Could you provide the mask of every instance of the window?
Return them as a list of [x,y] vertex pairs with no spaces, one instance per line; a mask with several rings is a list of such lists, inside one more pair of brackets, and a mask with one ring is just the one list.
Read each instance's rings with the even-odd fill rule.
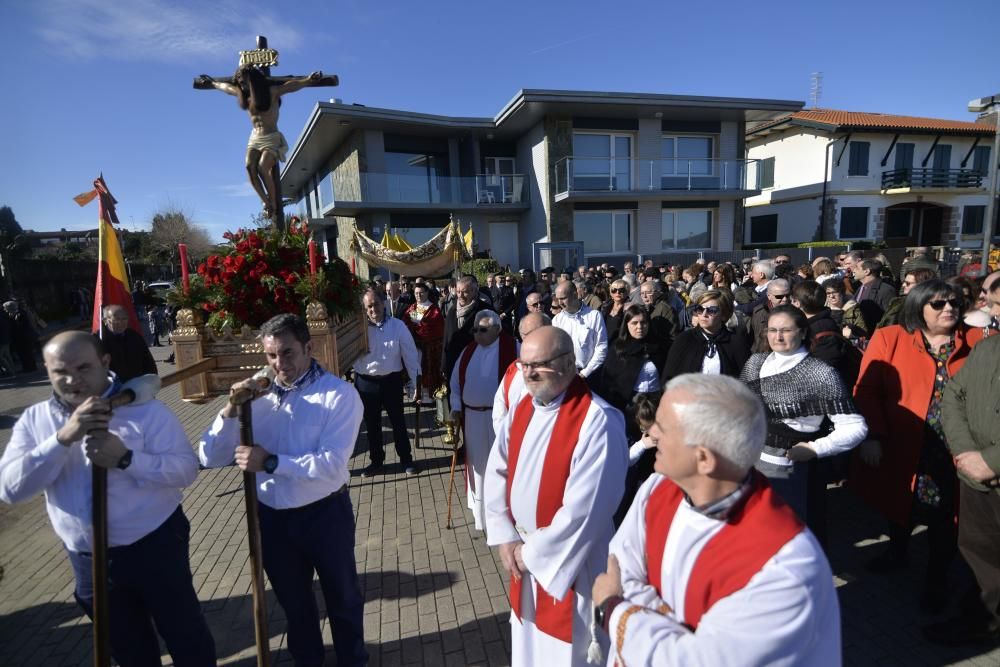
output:
[[386,150],[384,154],[385,158],[387,201],[394,202],[436,203],[450,200],[450,191],[447,180],[449,171],[447,154],[408,152]]
[[869,168],[869,156],[870,142],[850,142],[850,149],[848,173],[849,176],[867,176]]
[[772,243],[777,241],[777,230],[778,214],[751,216],[750,243]]
[[974,149],[973,158],[973,163],[972,170],[984,176],[989,176],[989,158],[991,150],[990,146],[978,146]]
[[951,169],[951,153],[952,147],[949,145],[938,144],[934,149],[932,167],[935,171]]
[[912,209],[891,209],[886,212],[886,222],[884,236],[886,238],[906,238],[911,236],[912,228]]
[[858,239],[867,237],[868,229],[868,219],[869,207],[842,207],[841,212],[840,231],[839,235],[841,239]]
[[771,157],[760,161],[760,187],[763,189],[774,187],[774,170],[775,158]]
[[686,176],[690,175],[709,175],[713,174],[714,138],[709,136],[663,136],[661,144],[661,154],[664,159],[662,171],[664,175]]
[[318,192],[320,207],[324,209],[334,204],[335,202],[332,173],[327,167],[321,173],[318,185]]
[[986,207],[983,205],[968,205],[964,207],[962,225],[962,234],[975,235],[983,233],[983,224],[985,217],[985,211]]
[[710,248],[712,241],[712,211],[708,209],[680,209],[678,210],[663,210],[661,222],[662,239],[661,250],[685,250]]
[[897,170],[906,169],[912,169],[913,165],[914,147],[914,143],[897,143],[895,150],[895,164],[894,168]]
[[631,235],[632,211],[574,211],[574,240],[584,242],[584,255],[591,255],[621,253],[632,253]]
[[632,135],[614,134],[580,133],[574,133],[572,167],[572,190],[593,190],[630,191],[632,176],[631,153]]

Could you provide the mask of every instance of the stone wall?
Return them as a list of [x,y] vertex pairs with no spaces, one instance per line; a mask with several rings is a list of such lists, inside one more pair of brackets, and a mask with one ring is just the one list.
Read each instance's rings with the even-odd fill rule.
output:
[[548,193],[549,203],[548,237],[550,242],[573,241],[573,213],[571,204],[555,202],[556,184],[556,164],[564,158],[572,156],[573,146],[572,117],[567,116],[547,116],[544,122],[548,165],[547,176],[549,183]]
[[335,201],[362,201],[361,176],[367,169],[363,133],[355,130],[333,155],[330,163],[333,181]]

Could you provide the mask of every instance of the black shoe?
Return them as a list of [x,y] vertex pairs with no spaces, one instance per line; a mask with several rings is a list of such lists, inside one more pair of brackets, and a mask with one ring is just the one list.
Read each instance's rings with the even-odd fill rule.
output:
[[908,564],[908,559],[907,555],[891,548],[870,560],[865,566],[868,571],[877,574],[885,574],[905,568]]
[[368,466],[361,471],[361,478],[370,478],[382,473],[383,469],[383,463],[373,463]]
[[404,473],[409,476],[415,475],[419,473],[417,466],[412,462],[403,465]]
[[979,618],[972,618],[965,616],[956,616],[943,621],[925,626],[922,630],[923,637],[932,643],[954,647],[975,644],[1000,643],[1000,623],[996,620],[989,621]]

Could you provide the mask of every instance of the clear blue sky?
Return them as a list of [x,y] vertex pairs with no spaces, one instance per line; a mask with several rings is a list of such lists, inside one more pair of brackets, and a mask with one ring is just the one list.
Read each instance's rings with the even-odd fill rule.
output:
[[279,126],[293,145],[315,103],[332,97],[368,105],[451,115],[493,116],[520,88],[549,88],[777,98],[808,101],[811,71],[824,72],[822,107],[972,120],[965,108],[971,98],[1000,92],[1000,51],[991,37],[1000,21],[998,0],[900,2],[880,0],[773,4],[725,0],[715,2],[552,0],[506,0],[502,2],[382,0],[308,0],[280,3],[172,0],[35,0],[0,5],[0,37],[5,48],[0,71],[6,92],[0,112],[4,151],[0,177],[0,205],[10,205],[23,227],[38,230],[93,228],[97,205],[80,208],[72,201],[102,171],[119,204],[119,215],[128,229],[148,229],[153,212],[168,206],[181,208],[219,240],[225,230],[245,226],[259,206],[244,177],[243,158],[250,124],[231,96],[191,88],[195,74],[231,75],[240,50],[253,48],[255,34],[264,34],[282,56],[274,74],[304,74],[317,69],[340,75],[341,87],[304,90],[285,97]]

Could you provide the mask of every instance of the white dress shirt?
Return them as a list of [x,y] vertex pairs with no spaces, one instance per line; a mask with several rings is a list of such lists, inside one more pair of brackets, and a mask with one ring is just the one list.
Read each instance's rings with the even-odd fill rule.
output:
[[569,313],[564,309],[552,319],[552,325],[557,327],[569,334],[573,342],[577,366],[583,376],[588,377],[603,364],[607,355],[607,333],[605,324],[601,313],[582,304],[576,313]]
[[[279,458],[274,474],[257,472],[258,495],[259,501],[274,509],[286,509],[300,507],[319,500],[336,491],[349,481],[348,463],[355,446],[363,415],[363,406],[359,395],[351,384],[327,372],[323,372],[317,379],[302,388],[291,391],[282,399],[275,393],[267,393],[254,401],[252,413],[253,432],[256,443]],[[224,418],[220,413],[199,441],[199,458],[205,467],[221,467],[232,464],[240,438],[238,418]]]
[[414,379],[420,375],[420,358],[411,333],[403,321],[397,318],[385,318],[379,325],[368,323],[369,353],[355,361],[353,367],[357,373],[372,376],[382,376],[403,370],[404,364],[410,378]]
[[[198,461],[179,421],[163,403],[155,401],[116,408],[110,422],[108,431],[119,437],[127,448],[133,452],[132,462],[126,470],[108,469],[108,544],[112,547],[132,544],[156,529],[176,510],[182,499],[182,489],[195,481],[198,471]],[[92,552],[92,466],[84,451],[84,439],[66,446],[57,442],[56,433],[68,420],[71,413],[57,404],[54,398],[29,407],[15,424],[12,436],[0,462],[0,500],[9,503],[25,502],[44,491],[47,509],[54,531],[71,552]]]

